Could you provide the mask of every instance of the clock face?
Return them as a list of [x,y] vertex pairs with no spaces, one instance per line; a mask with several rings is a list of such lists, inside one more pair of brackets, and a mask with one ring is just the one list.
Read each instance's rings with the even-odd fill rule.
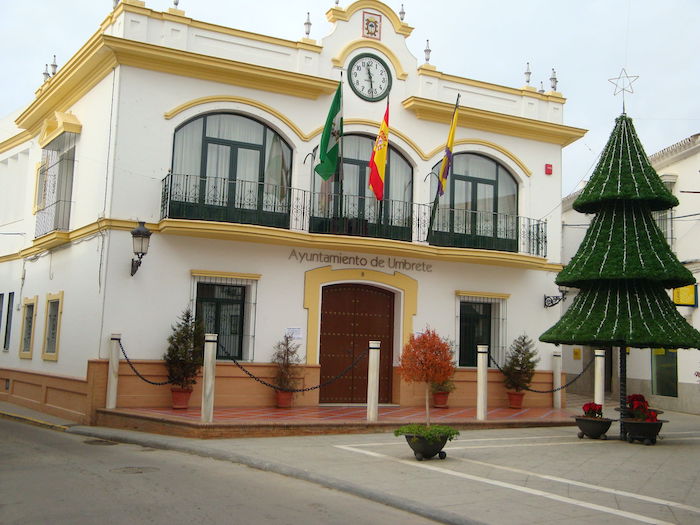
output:
[[384,99],[390,92],[392,81],[391,74],[388,67],[384,61],[375,55],[369,54],[361,54],[351,60],[348,69],[348,75],[351,88],[358,96],[365,100],[373,102]]

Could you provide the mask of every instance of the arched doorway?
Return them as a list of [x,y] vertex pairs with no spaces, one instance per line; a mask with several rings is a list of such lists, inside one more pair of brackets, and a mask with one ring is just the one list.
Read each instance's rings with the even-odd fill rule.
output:
[[[324,286],[322,293],[319,361],[321,383],[338,375],[367,350],[370,340],[381,340],[379,394],[379,402],[386,403],[391,401],[392,360],[394,323],[394,293],[384,289],[362,284],[347,283]],[[366,356],[353,369],[337,380],[321,388],[319,402],[324,403],[367,403],[367,376],[368,360]]]

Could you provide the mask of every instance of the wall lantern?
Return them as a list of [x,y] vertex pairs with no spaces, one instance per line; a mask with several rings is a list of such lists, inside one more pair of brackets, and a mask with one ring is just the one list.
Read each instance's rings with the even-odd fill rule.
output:
[[559,291],[561,295],[557,295],[553,296],[544,295],[544,307],[547,308],[552,307],[558,304],[565,299],[566,295],[567,295],[568,291],[565,287],[559,287]]
[[145,223],[143,221],[139,221],[137,227],[131,231],[133,243],[133,251],[137,258],[133,258],[131,262],[131,277],[135,274],[140,266],[142,261],[142,257],[147,254],[149,246],[150,238],[152,232],[145,227]]

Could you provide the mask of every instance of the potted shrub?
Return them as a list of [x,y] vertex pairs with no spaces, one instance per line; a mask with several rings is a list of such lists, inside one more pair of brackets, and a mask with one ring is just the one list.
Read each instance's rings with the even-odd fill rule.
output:
[[271,361],[275,366],[275,371],[274,382],[276,386],[275,392],[276,398],[276,403],[278,408],[290,408],[292,404],[293,391],[299,383],[300,379],[296,374],[295,366],[301,363],[298,353],[300,345],[293,342],[293,336],[289,334],[285,334],[282,340],[275,345]]
[[642,394],[633,394],[626,397],[626,412],[620,420],[624,426],[627,442],[632,443],[636,440],[642,442],[646,445],[651,445],[656,443],[658,434],[663,424],[667,420],[660,420],[656,417],[664,411],[649,408],[648,402]]
[[431,383],[442,383],[450,379],[455,371],[451,346],[449,342],[441,338],[434,330],[428,328],[418,336],[412,335],[403,349],[399,371],[403,379],[409,382],[425,383],[425,397],[426,425],[416,424],[405,425],[395,430],[395,435],[404,435],[417,460],[429,459],[437,455],[442,459],[446,458],[446,453],[442,449],[448,440],[452,440],[460,432],[448,426],[430,424],[430,397]]
[[452,379],[448,379],[441,382],[431,382],[430,384],[434,408],[448,408],[448,398],[450,393],[455,390],[456,387]]
[[590,402],[583,405],[583,416],[574,416],[579,429],[578,437],[581,439],[585,436],[594,439],[607,439],[606,433],[614,420],[603,417],[602,410],[602,405]]
[[522,408],[522,402],[524,395],[523,390],[529,387],[535,372],[535,368],[540,359],[536,357],[537,352],[534,348],[534,344],[528,336],[524,334],[515,339],[511,345],[504,364],[501,370],[504,376],[504,383],[507,390],[509,402],[509,407],[518,409]]
[[203,363],[204,331],[201,322],[197,321],[188,307],[181,315],[178,322],[172,328],[172,332],[168,339],[168,348],[163,357],[171,387],[173,408],[179,409],[188,407],[192,389]]

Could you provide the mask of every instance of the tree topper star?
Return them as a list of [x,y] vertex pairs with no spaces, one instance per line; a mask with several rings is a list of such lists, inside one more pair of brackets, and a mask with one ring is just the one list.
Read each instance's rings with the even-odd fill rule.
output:
[[621,72],[619,76],[615,78],[608,79],[608,81],[614,84],[615,88],[614,95],[616,95],[621,92],[623,92],[623,99],[624,97],[624,92],[634,93],[632,86],[632,83],[640,77],[635,75],[631,76],[627,74],[625,68],[622,68]]

